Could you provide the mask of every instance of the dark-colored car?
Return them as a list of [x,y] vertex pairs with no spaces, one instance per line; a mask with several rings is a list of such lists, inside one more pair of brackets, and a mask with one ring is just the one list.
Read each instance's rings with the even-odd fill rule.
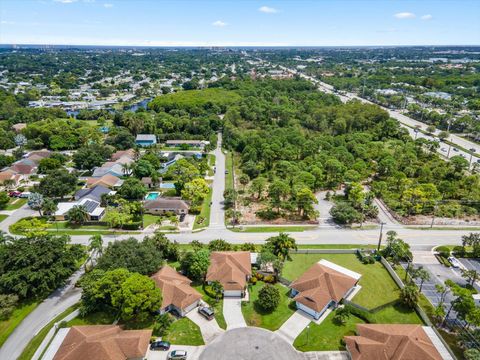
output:
[[208,320],[212,320],[214,317],[214,310],[209,307],[203,306],[205,307],[199,307],[198,310],[199,314],[201,315]]
[[167,360],[186,360],[187,358],[187,352],[184,350],[174,350],[169,353],[167,357]]
[[164,351],[169,350],[171,345],[169,342],[165,341],[156,341],[150,344],[150,350],[157,351],[155,350],[160,350]]
[[229,174],[229,171],[227,170],[225,170],[225,174]]

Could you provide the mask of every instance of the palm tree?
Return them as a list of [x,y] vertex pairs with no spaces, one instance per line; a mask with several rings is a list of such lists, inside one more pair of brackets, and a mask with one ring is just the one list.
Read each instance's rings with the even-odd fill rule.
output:
[[14,187],[15,183],[16,182],[12,179],[8,179],[3,181],[3,185],[5,189],[5,190],[9,191],[10,190]]
[[132,168],[129,163],[125,163],[120,166],[122,166],[122,170],[125,177],[126,176],[130,174]]
[[89,238],[89,244],[88,249],[90,253],[89,259],[93,267],[94,263],[94,259],[102,256],[103,252],[103,240],[101,235],[100,234],[96,234]]
[[82,205],[76,205],[71,208],[66,214],[69,221],[71,223],[78,225],[80,225],[84,223],[88,220],[88,213],[86,208]]
[[57,204],[51,199],[49,198],[45,198],[43,203],[42,208],[44,215],[51,216],[53,216],[57,210],[58,208]]
[[266,240],[266,246],[271,248],[271,252],[283,261],[287,259],[289,260],[291,259],[289,254],[290,250],[297,250],[297,246],[295,240],[286,233],[280,233],[278,236],[272,237]]

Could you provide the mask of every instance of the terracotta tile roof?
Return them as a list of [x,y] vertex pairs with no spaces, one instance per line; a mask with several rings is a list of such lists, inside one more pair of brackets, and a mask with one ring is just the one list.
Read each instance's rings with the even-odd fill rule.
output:
[[87,178],[87,185],[88,187],[92,187],[98,185],[104,185],[108,187],[112,187],[116,185],[121,179],[115,176],[110,174],[107,174],[99,178],[92,178],[94,177]]
[[372,359],[385,360],[389,359],[402,360],[414,360],[418,359],[427,360],[441,360],[442,357],[433,344],[421,325],[397,324],[357,324],[357,330],[358,336],[348,336],[344,337],[348,349],[353,360],[363,360]]
[[14,164],[11,166],[11,169],[18,173],[25,175],[27,175],[33,173],[36,167],[35,165],[30,164],[23,162],[19,162]]
[[224,290],[244,290],[247,282],[247,276],[252,275],[250,253],[246,251],[228,251],[226,252],[212,252],[210,256],[210,261],[211,263],[208,269],[206,279],[208,281],[219,281],[223,286]]
[[299,292],[294,298],[294,300],[318,312],[325,308],[325,306],[333,300],[338,303],[351,288],[357,283],[358,279],[336,270],[331,267],[325,265],[326,263],[318,262],[313,265],[295,281],[290,284],[291,288]]
[[119,150],[112,154],[111,159],[112,161],[116,161],[121,158],[124,157],[128,157],[132,159],[134,158],[135,154],[134,150],[132,149],[129,149],[125,150]]
[[122,330],[118,325],[94,325],[90,326],[75,326],[71,328],[59,348],[53,359],[56,360],[83,360],[87,359],[104,360],[122,360],[143,358],[147,351],[152,333],[152,330]]
[[14,170],[10,169],[7,169],[7,170],[0,172],[0,182],[2,182],[6,180],[14,179],[17,174]]
[[189,285],[193,282],[188,278],[180,274],[174,269],[167,265],[165,265],[156,273],[151,276],[151,277],[162,292],[162,309],[172,304],[178,308],[183,309],[187,307],[202,298],[201,294]]

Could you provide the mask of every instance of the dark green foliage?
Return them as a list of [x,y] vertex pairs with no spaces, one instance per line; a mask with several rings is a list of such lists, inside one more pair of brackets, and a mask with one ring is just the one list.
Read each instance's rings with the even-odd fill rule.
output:
[[105,270],[111,270],[119,268],[123,268],[133,272],[137,272],[146,275],[150,275],[157,271],[161,266],[163,262],[163,253],[161,249],[159,249],[153,241],[147,241],[145,242],[139,241],[134,238],[128,238],[130,239],[110,243],[104,251],[102,256],[98,261],[97,268]]
[[145,196],[147,192],[147,189],[143,183],[139,179],[135,178],[127,178],[124,182],[117,193],[123,198],[127,200],[142,200]]
[[9,294],[0,294],[0,321],[8,319],[11,315],[17,305],[18,301],[18,297],[17,295]]
[[267,312],[271,312],[276,309],[279,304],[280,300],[280,293],[278,289],[274,286],[269,284],[265,284],[259,291],[258,296],[257,303],[263,310]]
[[184,254],[181,260],[181,268],[190,279],[195,280],[203,280],[207,272],[208,268],[210,264],[210,251],[207,249],[201,249],[194,252],[188,252]]
[[43,178],[42,178],[38,187],[38,191],[44,196],[52,198],[63,197],[70,193],[74,191],[77,183],[77,176],[63,169],[56,169],[51,171]]
[[218,240],[213,240],[209,242],[208,247],[209,250],[212,251],[231,251],[232,249],[232,245],[224,240],[220,239],[216,239]]
[[85,256],[85,250],[79,245],[69,245],[70,237],[65,236],[42,235],[28,238],[16,238],[5,244],[0,246],[0,292],[15,294],[22,298],[26,298],[44,296],[62,285],[67,278],[77,269],[79,260]]

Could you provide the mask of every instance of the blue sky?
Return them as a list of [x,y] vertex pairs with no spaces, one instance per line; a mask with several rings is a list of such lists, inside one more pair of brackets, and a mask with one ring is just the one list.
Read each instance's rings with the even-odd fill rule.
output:
[[480,45],[480,0],[411,0],[368,0],[266,1],[244,0],[231,1],[143,0],[0,0],[0,43],[29,44],[127,45],[176,46],[331,46],[354,45]]

